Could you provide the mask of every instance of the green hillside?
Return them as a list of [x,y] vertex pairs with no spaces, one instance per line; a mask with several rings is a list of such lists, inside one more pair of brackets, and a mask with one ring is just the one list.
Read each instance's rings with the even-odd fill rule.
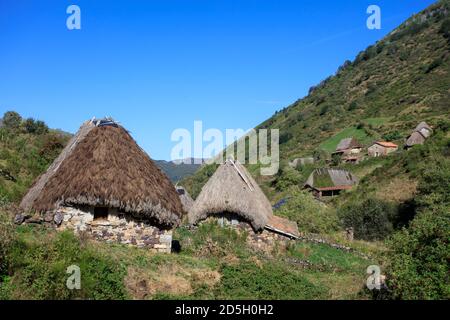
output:
[[[449,32],[450,19],[448,15],[449,1],[441,1],[409,19],[383,39],[358,54],[354,61],[347,61],[331,76],[312,88],[308,96],[277,112],[270,118],[259,125],[256,129],[271,128],[280,129],[280,155],[283,164],[297,157],[312,156],[324,159],[331,153],[342,138],[355,137],[365,144],[377,139],[385,139],[403,145],[405,137],[413,130],[420,121],[425,121],[433,126],[437,125],[439,119],[450,119],[449,103],[450,71]],[[195,176],[182,181],[191,190],[193,195],[197,195],[208,175],[203,173],[209,168],[203,168]]]
[[[387,246],[387,252],[381,254],[381,264],[387,275],[388,293],[377,298],[422,299],[450,299],[449,267],[450,201],[448,195],[450,176],[450,60],[450,34],[449,1],[440,1],[412,17],[384,38],[357,55],[354,61],[346,61],[335,74],[311,89],[308,96],[277,112],[256,128],[280,129],[280,146],[281,168],[277,175],[270,177],[261,176],[257,165],[247,166],[273,204],[283,199],[286,203],[274,212],[297,222],[300,230],[339,240],[345,229],[350,227],[354,229],[356,239],[365,240],[364,248],[378,248],[382,253]],[[380,139],[396,142],[401,149],[387,157],[367,159],[356,165],[342,164],[338,166],[350,171],[360,178],[359,186],[321,204],[301,188],[314,168],[334,166],[331,155],[341,139],[355,137],[367,147],[372,141]],[[405,139],[422,120],[434,127],[433,135],[421,146],[416,146],[409,150],[403,150]],[[215,166],[204,166],[195,175],[182,181],[194,197],[198,195],[203,185],[214,172]],[[315,164],[291,169],[287,163],[298,157],[315,157]]]

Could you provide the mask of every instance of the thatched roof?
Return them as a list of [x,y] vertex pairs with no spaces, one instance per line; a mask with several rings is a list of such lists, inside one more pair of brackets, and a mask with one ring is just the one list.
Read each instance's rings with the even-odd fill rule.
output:
[[40,176],[23,199],[21,205],[24,210],[42,212],[54,210],[61,205],[76,205],[105,206],[118,209],[134,216],[145,218],[165,226],[172,226],[178,224],[183,211],[181,203],[175,188],[150,158],[137,144],[126,130],[115,122],[107,121],[92,121],[84,123],[79,131],[71,140],[59,156],[44,174]]
[[336,149],[336,152],[340,152],[345,150],[357,148],[361,148],[363,147],[361,143],[356,139],[352,137],[353,138],[346,138],[341,140]]
[[189,212],[193,205],[194,205],[194,201],[191,197],[190,195],[184,187],[180,186],[176,186],[176,189],[182,204],[183,208],[185,212]]
[[358,178],[350,172],[346,170],[341,169],[325,168],[320,169],[315,169],[311,174],[305,184],[305,187],[310,187],[319,190],[334,190],[347,189],[358,183]]
[[422,129],[426,129],[430,131],[432,131],[432,129],[427,123],[423,121],[424,122],[418,123],[420,124],[416,127],[415,131],[421,131]]
[[407,138],[406,142],[406,146],[408,147],[412,147],[413,145],[422,144],[423,144],[426,138],[422,132],[420,131],[415,131]]
[[269,219],[273,214],[271,205],[258,185],[243,166],[237,161],[227,160],[224,164],[220,165],[216,172],[209,180],[202,190],[189,213],[189,223],[195,224],[211,215],[215,215],[227,212],[236,214],[251,224],[254,230],[263,230]]

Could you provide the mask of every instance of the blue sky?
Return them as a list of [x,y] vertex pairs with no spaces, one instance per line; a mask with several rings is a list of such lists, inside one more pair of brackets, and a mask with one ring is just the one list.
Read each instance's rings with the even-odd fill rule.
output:
[[[344,0],[340,1],[228,0],[186,0],[108,1],[98,0],[44,1],[0,0],[0,113],[13,109],[25,116],[44,120],[51,126],[74,133],[85,119],[110,115],[117,119],[129,130],[140,145],[155,159],[169,159],[171,150],[175,143],[170,141],[171,132],[179,127],[193,131],[193,120],[202,120],[205,128],[236,128],[249,129],[259,124],[275,112],[305,95],[310,87],[330,75],[347,59],[352,60],[357,53],[381,38],[413,14],[418,12],[434,2],[429,0]],[[66,27],[66,9],[71,3],[81,7],[82,29],[69,31]],[[372,4],[380,5],[382,16],[382,30],[368,30],[366,8]]]

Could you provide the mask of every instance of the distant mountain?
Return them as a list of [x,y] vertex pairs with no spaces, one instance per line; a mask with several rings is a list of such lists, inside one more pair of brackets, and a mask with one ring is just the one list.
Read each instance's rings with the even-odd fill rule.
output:
[[177,182],[181,180],[186,177],[193,175],[202,165],[197,163],[204,163],[204,161],[196,159],[188,159],[184,160],[167,161],[163,160],[155,160],[155,162],[162,171],[166,173],[166,174],[173,182]]

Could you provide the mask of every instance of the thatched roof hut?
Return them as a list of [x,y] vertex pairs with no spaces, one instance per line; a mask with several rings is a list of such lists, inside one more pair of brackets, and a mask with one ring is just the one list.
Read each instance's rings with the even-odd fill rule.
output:
[[349,171],[343,169],[325,168],[316,169],[312,172],[304,186],[305,188],[309,188],[315,191],[317,196],[328,195],[333,195],[337,194],[341,191],[350,189],[358,183],[358,178]]
[[182,204],[183,208],[185,212],[189,212],[193,205],[194,205],[194,201],[191,197],[190,195],[184,187],[180,186],[176,186],[176,189]]
[[212,215],[218,215],[224,213],[233,213],[250,223],[255,231],[263,230],[272,216],[272,208],[270,203],[258,185],[244,167],[238,161],[228,160],[221,165],[203,188],[194,205],[189,212],[189,222],[194,225]]
[[21,207],[27,211],[47,212],[66,205],[101,207],[116,209],[133,216],[150,220],[164,226],[173,226],[179,223],[183,210],[179,197],[173,185],[149,157],[137,144],[126,130],[111,119],[104,120],[92,120],[83,124],[81,128],[46,172],[38,178],[21,202]]
[[348,138],[342,139],[339,143],[336,148],[336,153],[340,153],[353,150],[353,149],[358,150],[363,148],[362,144],[356,139],[352,137],[353,138]]
[[418,131],[414,131],[407,139],[405,145],[407,148],[411,147],[415,145],[422,144],[425,142],[426,138],[422,132]]

